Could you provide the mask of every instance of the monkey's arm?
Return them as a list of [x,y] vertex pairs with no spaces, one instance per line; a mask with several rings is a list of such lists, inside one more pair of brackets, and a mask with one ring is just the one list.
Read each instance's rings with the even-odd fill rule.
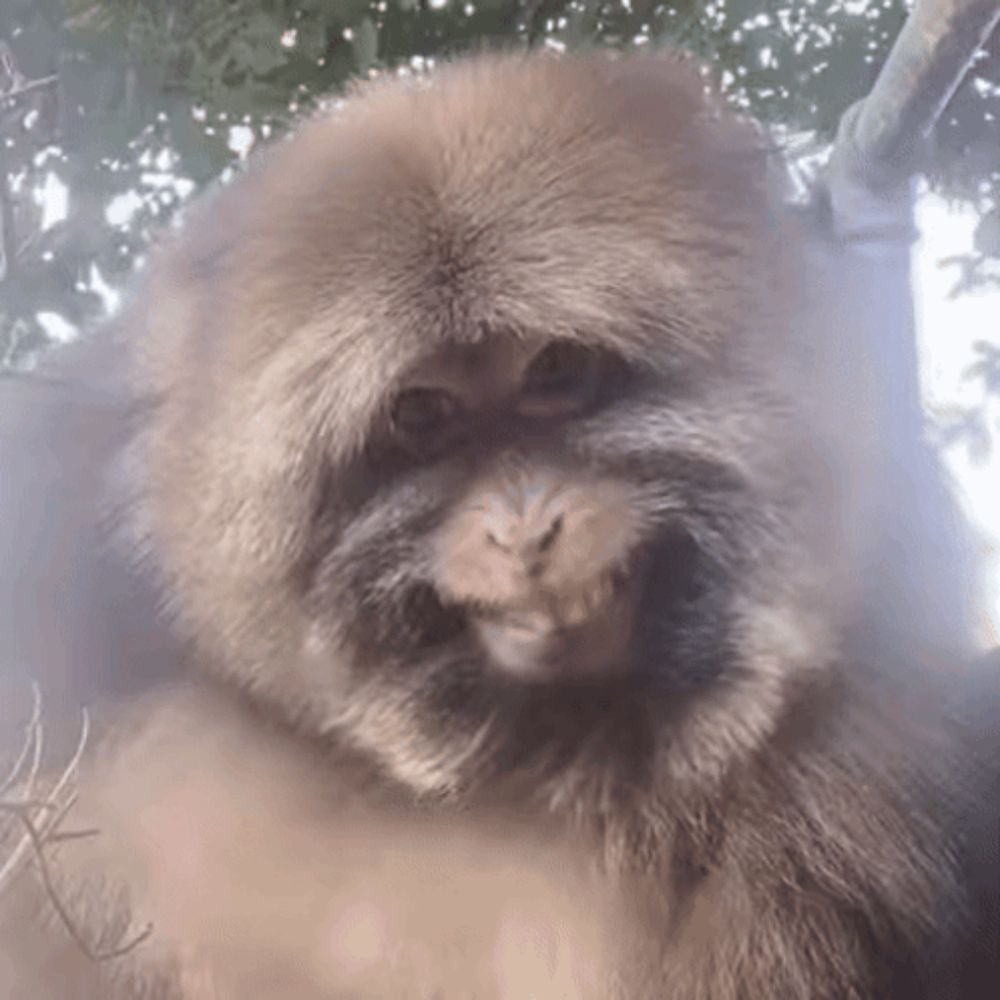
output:
[[958,709],[969,741],[969,759],[979,765],[974,775],[976,793],[969,796],[969,808],[962,833],[964,851],[963,874],[971,890],[971,918],[961,951],[959,997],[963,1000],[984,1000],[995,995],[997,984],[1000,980],[1000,648],[983,658],[973,684]]
[[[0,782],[24,743],[34,683],[40,696],[37,730],[29,733],[29,762],[37,739],[38,769],[25,765],[4,788],[0,801],[6,808],[0,819],[0,869],[10,876],[0,879],[0,995],[37,1000],[68,996],[78,1000],[110,1000],[172,996],[165,986],[138,986],[122,979],[124,963],[113,968],[91,960],[71,937],[57,912],[18,807],[24,798],[43,803],[69,762],[80,738],[83,707],[89,708],[93,722],[110,713],[112,699],[177,668],[179,649],[160,620],[152,590],[112,543],[120,500],[115,498],[113,467],[129,429],[130,402],[122,391],[124,356],[110,331],[53,352],[35,371],[0,373],[0,631]],[[80,929],[97,948],[116,937],[127,914],[107,892],[99,873],[88,868],[87,877],[61,882],[62,858],[84,857],[86,843],[68,841],[60,848],[45,844],[56,889],[82,923]],[[26,814],[41,831],[52,815],[50,805],[44,803]],[[58,803],[64,805],[72,789],[72,775],[67,775]],[[68,831],[78,829],[75,813],[65,818]]]
[[2,702],[16,712],[22,708],[26,680],[40,682],[49,719],[64,708],[71,740],[79,707],[107,694],[133,690],[172,670],[178,661],[178,647],[160,621],[152,588],[118,550],[112,540],[125,500],[116,481],[118,455],[131,430],[134,406],[124,393],[123,350],[110,331],[57,351],[34,372],[0,375],[0,615],[0,659],[4,680],[14,688]]
[[[570,853],[502,822],[442,822],[399,813],[385,795],[367,790],[361,803],[357,787],[368,779],[348,761],[338,769],[325,756],[321,763],[203,690],[185,689],[152,695],[137,706],[132,719],[92,758],[69,828],[96,828],[96,836],[63,845],[52,862],[66,907],[90,941],[113,934],[120,943],[151,921],[154,931],[123,956],[94,965],[81,955],[58,920],[45,920],[44,938],[33,932],[40,960],[28,968],[42,986],[37,1000],[63,995],[51,977],[59,962],[72,969],[73,996],[87,1000],[151,1000],[169,987],[185,1000],[256,999],[320,1000],[334,995],[373,1000],[442,997],[470,1000],[518,1000],[528,995],[574,998],[605,996],[589,992],[600,979],[599,899]],[[127,898],[131,927],[123,931],[122,900]],[[45,899],[31,897],[37,915],[45,915]]]

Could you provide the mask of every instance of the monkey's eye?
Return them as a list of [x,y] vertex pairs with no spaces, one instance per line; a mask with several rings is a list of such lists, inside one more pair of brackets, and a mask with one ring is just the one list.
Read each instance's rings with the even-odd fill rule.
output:
[[565,341],[554,341],[541,350],[530,363],[525,373],[517,406],[518,411],[528,416],[542,417],[567,415],[581,411],[593,402],[598,393],[603,365],[601,353],[585,346]]
[[415,387],[404,390],[397,395],[391,407],[390,416],[391,425],[394,432],[412,444],[429,443],[450,431],[464,412],[462,405],[456,396],[446,390],[434,388]]

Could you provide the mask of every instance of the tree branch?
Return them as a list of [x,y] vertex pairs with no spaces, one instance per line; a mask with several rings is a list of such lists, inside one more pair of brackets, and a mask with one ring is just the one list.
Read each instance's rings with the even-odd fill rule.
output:
[[868,97],[850,108],[842,118],[833,154],[838,168],[848,181],[875,192],[893,188],[913,173],[919,150],[967,71],[972,60],[1000,20],[999,0],[917,0]]
[[55,85],[59,79],[57,75],[52,75],[24,83],[5,93],[0,94],[0,106],[15,102],[24,96],[33,93],[38,90]]

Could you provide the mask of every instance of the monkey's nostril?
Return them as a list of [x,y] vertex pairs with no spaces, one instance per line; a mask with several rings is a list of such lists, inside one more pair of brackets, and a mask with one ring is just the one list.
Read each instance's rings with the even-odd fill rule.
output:
[[486,531],[486,538],[487,542],[496,548],[504,552],[510,552],[510,547],[500,541],[492,531]]
[[559,514],[552,522],[548,528],[538,541],[537,546],[537,552],[543,553],[550,549],[560,534],[563,526],[563,515]]
[[563,526],[563,515],[558,515],[550,523],[543,533],[523,542],[519,547],[519,555],[523,562],[525,575],[530,579],[537,579],[543,575],[547,564],[547,555],[561,533]]

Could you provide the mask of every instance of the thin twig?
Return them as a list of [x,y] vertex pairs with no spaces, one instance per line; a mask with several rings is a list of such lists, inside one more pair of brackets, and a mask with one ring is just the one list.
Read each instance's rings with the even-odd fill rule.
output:
[[0,94],[0,105],[10,102],[15,102],[24,96],[40,89],[46,88],[55,84],[59,79],[57,75],[53,75],[45,77],[39,78],[20,85],[8,92]]
[[0,141],[0,281],[9,280],[16,269],[18,240],[16,229],[16,219],[8,175],[7,160],[3,150],[2,141]]
[[46,838],[47,843],[54,844],[83,839],[89,839],[95,836],[99,835],[100,831],[96,828],[85,828],[80,830],[53,832],[49,833]]
[[[46,852],[47,847],[63,842],[94,836],[99,832],[95,828],[63,832],[59,828],[77,801],[77,793],[68,787],[77,776],[90,731],[89,713],[83,710],[80,735],[73,755],[45,800],[35,800],[30,797],[40,766],[42,745],[41,700],[37,685],[34,689],[34,708],[26,731],[25,744],[2,786],[4,792],[17,786],[20,793],[16,802],[4,801],[0,796],[0,812],[13,817],[21,826],[23,834],[0,871],[0,891],[18,869],[26,853],[30,851],[34,856],[43,888],[57,916],[74,942],[87,957],[95,961],[106,961],[128,954],[152,934],[152,924],[147,924],[135,935],[122,943],[107,949],[94,948],[86,939],[59,892]],[[27,776],[21,778],[27,764]]]
[[[82,713],[81,732],[77,747],[70,761],[46,799],[37,803],[26,801],[26,796],[18,803],[0,803],[8,812],[14,807],[29,811],[25,813],[30,818],[30,810],[41,812],[47,809],[55,810],[55,820],[50,820],[46,829],[50,828],[59,817],[59,800],[68,784],[75,776],[89,736],[89,715],[85,709]],[[0,891],[5,883],[11,878],[31,845],[30,839],[26,834],[14,847],[9,857],[0,870]]]
[[34,733],[34,745],[30,764],[21,788],[21,798],[27,798],[32,795],[42,762],[44,742],[44,728],[42,714],[40,710]]
[[32,714],[25,728],[25,738],[17,758],[13,763],[6,778],[0,784],[0,797],[9,792],[17,781],[33,745],[37,740],[37,732],[41,719],[41,697],[40,686],[36,683],[32,683],[33,701]]
[[41,880],[51,905],[70,936],[83,953],[93,961],[105,961],[120,957],[132,951],[151,935],[153,928],[152,923],[147,923],[140,932],[123,944],[104,950],[94,949],[83,935],[57,889],[45,852],[46,842],[43,835],[36,826],[28,811],[14,804],[0,802],[0,811],[7,811],[18,818],[33,849]]

